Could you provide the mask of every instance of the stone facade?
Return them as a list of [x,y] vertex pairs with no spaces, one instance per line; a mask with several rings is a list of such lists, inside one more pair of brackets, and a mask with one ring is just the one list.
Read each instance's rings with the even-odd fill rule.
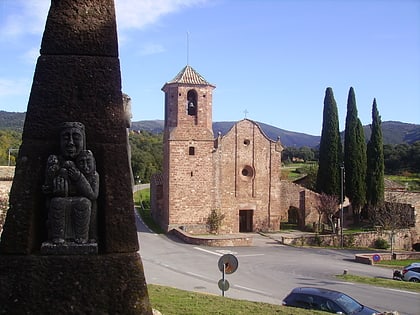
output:
[[186,66],[174,79],[166,83],[162,89],[165,93],[164,159],[162,174],[156,174],[151,181],[151,197],[152,215],[165,231],[180,227],[190,233],[207,233],[207,220],[212,210],[216,210],[219,214],[224,216],[219,232],[224,234],[265,230],[279,230],[281,221],[287,221],[289,208],[293,206],[299,209],[301,224],[305,225],[306,220],[317,221],[313,214],[316,195],[302,187],[280,180],[282,147],[280,139],[274,140],[268,138],[256,122],[248,119],[244,119],[236,123],[227,134],[214,136],[212,130],[212,92],[215,86],[208,82],[190,66]]

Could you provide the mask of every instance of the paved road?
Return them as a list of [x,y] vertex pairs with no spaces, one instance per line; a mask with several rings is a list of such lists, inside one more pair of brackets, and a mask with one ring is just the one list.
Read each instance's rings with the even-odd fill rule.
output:
[[357,263],[353,261],[355,251],[306,248],[297,248],[281,245],[271,239],[258,235],[254,235],[254,246],[248,247],[212,247],[189,245],[169,236],[155,234],[150,231],[137,218],[137,224],[140,246],[140,252],[144,267],[147,283],[164,285],[186,290],[212,294],[221,295],[217,284],[221,277],[221,273],[218,269],[217,265],[219,257],[226,253],[232,253],[238,258],[239,264],[238,271],[225,277],[230,282],[230,289],[225,292],[225,296],[240,299],[280,304],[283,298],[289,293],[292,288],[299,286],[312,286],[325,287],[345,292],[365,304],[382,311],[389,310],[397,310],[402,314],[414,315],[420,313],[420,303],[419,294],[397,290],[393,290],[359,284],[354,284],[338,281],[334,276],[347,270],[349,274],[365,275],[390,278],[392,270]]

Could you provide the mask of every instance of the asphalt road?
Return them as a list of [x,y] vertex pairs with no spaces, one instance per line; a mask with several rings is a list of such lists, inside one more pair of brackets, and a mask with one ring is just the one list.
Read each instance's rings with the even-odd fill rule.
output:
[[225,293],[226,297],[277,304],[281,304],[282,300],[294,287],[303,286],[324,287],[344,292],[364,304],[381,311],[397,310],[402,315],[420,315],[420,303],[419,294],[412,292],[339,281],[333,276],[343,273],[345,269],[349,274],[364,275],[379,277],[391,278],[392,270],[385,268],[375,267],[354,262],[354,251],[348,250],[303,248],[297,248],[281,245],[270,239],[254,233],[254,246],[248,247],[209,247],[186,244],[170,236],[153,234],[137,217],[137,225],[140,248],[140,253],[144,267],[147,283],[169,286],[185,290],[219,295],[223,294],[218,287],[218,281],[223,277],[218,268],[218,261],[223,254],[230,253],[237,257],[239,266],[236,272],[225,276],[231,286]]

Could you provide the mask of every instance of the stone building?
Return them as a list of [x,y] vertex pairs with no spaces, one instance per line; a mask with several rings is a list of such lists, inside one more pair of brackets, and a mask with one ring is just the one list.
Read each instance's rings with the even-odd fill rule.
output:
[[[278,230],[282,221],[288,221],[288,212],[291,205],[301,210],[303,219],[311,208],[305,209],[301,208],[314,203],[305,201],[311,194],[305,194],[305,188],[282,189],[281,185],[290,185],[280,180],[282,146],[279,139],[275,142],[267,137],[257,123],[247,119],[240,120],[223,136],[219,134],[215,136],[212,129],[212,93],[215,86],[207,81],[188,64],[170,81],[165,84],[162,89],[165,94],[165,109],[163,173],[154,175],[151,181],[151,201],[153,218],[167,231],[180,227],[189,233],[205,233],[207,220],[212,210],[224,216],[220,229],[220,233],[250,232],[260,230]],[[293,191],[296,197],[282,200],[283,191]]]

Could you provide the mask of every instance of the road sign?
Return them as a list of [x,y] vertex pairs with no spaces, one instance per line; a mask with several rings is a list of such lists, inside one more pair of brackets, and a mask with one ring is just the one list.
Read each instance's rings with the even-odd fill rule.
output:
[[227,282],[229,281],[225,279],[221,279],[218,281],[218,285],[219,289],[223,291],[223,292],[228,290],[230,286],[229,282]]
[[222,256],[221,256],[218,262],[218,266],[220,271],[225,273],[227,274],[231,274],[235,272],[237,270],[238,266],[238,261],[236,257],[234,255],[230,254],[226,254]]

